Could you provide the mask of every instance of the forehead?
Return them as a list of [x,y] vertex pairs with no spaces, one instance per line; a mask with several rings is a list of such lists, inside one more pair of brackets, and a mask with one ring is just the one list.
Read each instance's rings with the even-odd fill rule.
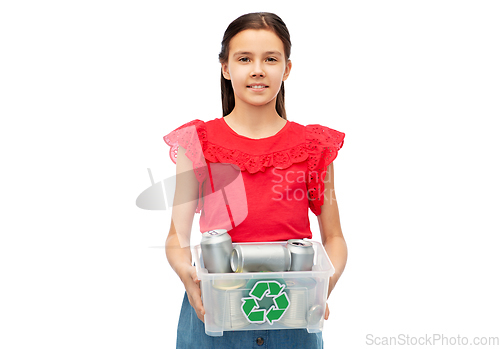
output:
[[280,38],[273,32],[269,30],[261,29],[257,30],[253,29],[247,29],[236,34],[231,40],[229,46],[229,53],[240,51],[251,52],[256,54],[269,51],[278,51],[284,54],[284,45]]

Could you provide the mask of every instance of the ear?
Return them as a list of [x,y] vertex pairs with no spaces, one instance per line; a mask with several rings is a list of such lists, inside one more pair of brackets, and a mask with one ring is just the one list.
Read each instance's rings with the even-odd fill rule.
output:
[[286,64],[285,70],[282,81],[288,80],[287,79],[290,73],[292,67],[292,63],[291,60],[288,60]]
[[229,73],[228,64],[226,63],[221,63],[221,70],[223,75],[225,79],[230,80],[231,80],[230,74]]

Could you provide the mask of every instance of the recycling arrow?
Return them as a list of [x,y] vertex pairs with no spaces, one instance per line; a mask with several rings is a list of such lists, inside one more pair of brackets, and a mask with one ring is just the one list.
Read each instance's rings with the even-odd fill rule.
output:
[[258,308],[258,304],[255,300],[254,298],[246,298],[248,299],[244,299],[244,304],[242,305],[242,309],[245,314],[249,314],[254,308]]
[[[290,304],[289,298],[284,291],[286,285],[273,280],[269,281],[258,281],[249,293],[249,297],[242,298],[242,304],[241,308],[244,315],[250,323],[263,323],[267,320],[268,323],[272,325],[274,321],[279,321],[285,313]],[[274,303],[268,310],[259,308],[258,300],[262,300],[264,296],[269,297],[273,297],[273,301]]]

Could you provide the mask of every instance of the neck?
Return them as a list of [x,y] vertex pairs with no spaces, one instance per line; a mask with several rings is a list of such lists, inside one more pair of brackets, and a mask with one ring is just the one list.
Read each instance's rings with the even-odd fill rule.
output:
[[284,124],[286,121],[280,117],[275,108],[276,98],[273,101],[264,105],[258,106],[241,103],[238,99],[235,102],[235,106],[231,113],[225,117],[226,121],[230,121],[234,124],[236,124],[245,129],[250,133],[258,134],[264,132],[270,128]]

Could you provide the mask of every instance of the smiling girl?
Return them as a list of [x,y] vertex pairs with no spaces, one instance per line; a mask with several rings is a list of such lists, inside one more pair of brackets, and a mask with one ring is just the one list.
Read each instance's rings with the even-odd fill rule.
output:
[[[271,13],[251,13],[239,17],[229,25],[224,35],[219,59],[221,66],[222,117],[207,121],[195,120],[181,126],[163,138],[171,147],[172,160],[177,163],[177,178],[171,227],[166,243],[166,252],[169,263],[181,279],[186,290],[179,320],[177,336],[177,348],[251,348],[263,346],[269,348],[323,348],[322,333],[309,333],[304,329],[248,331],[226,331],[222,337],[212,337],[205,334],[204,323],[204,309],[195,267],[191,265],[191,254],[187,243],[194,214],[200,212],[200,230],[205,231],[221,228],[227,229],[233,242],[251,242],[282,241],[312,237],[308,215],[309,208],[317,216],[323,244],[335,268],[335,273],[329,281],[328,296],[344,270],[347,258],[347,248],[341,229],[333,181],[333,161],[343,144],[344,133],[316,124],[304,126],[286,119],[284,81],[288,79],[292,66],[290,59],[291,45],[289,33],[281,18]],[[229,164],[241,171],[245,194],[236,199],[244,201],[245,218],[237,221],[237,210],[226,205],[229,219],[224,220],[214,204],[208,204],[211,181],[210,164]],[[286,183],[277,183],[277,178],[286,178]],[[324,317],[328,319],[329,311],[327,305]]]

